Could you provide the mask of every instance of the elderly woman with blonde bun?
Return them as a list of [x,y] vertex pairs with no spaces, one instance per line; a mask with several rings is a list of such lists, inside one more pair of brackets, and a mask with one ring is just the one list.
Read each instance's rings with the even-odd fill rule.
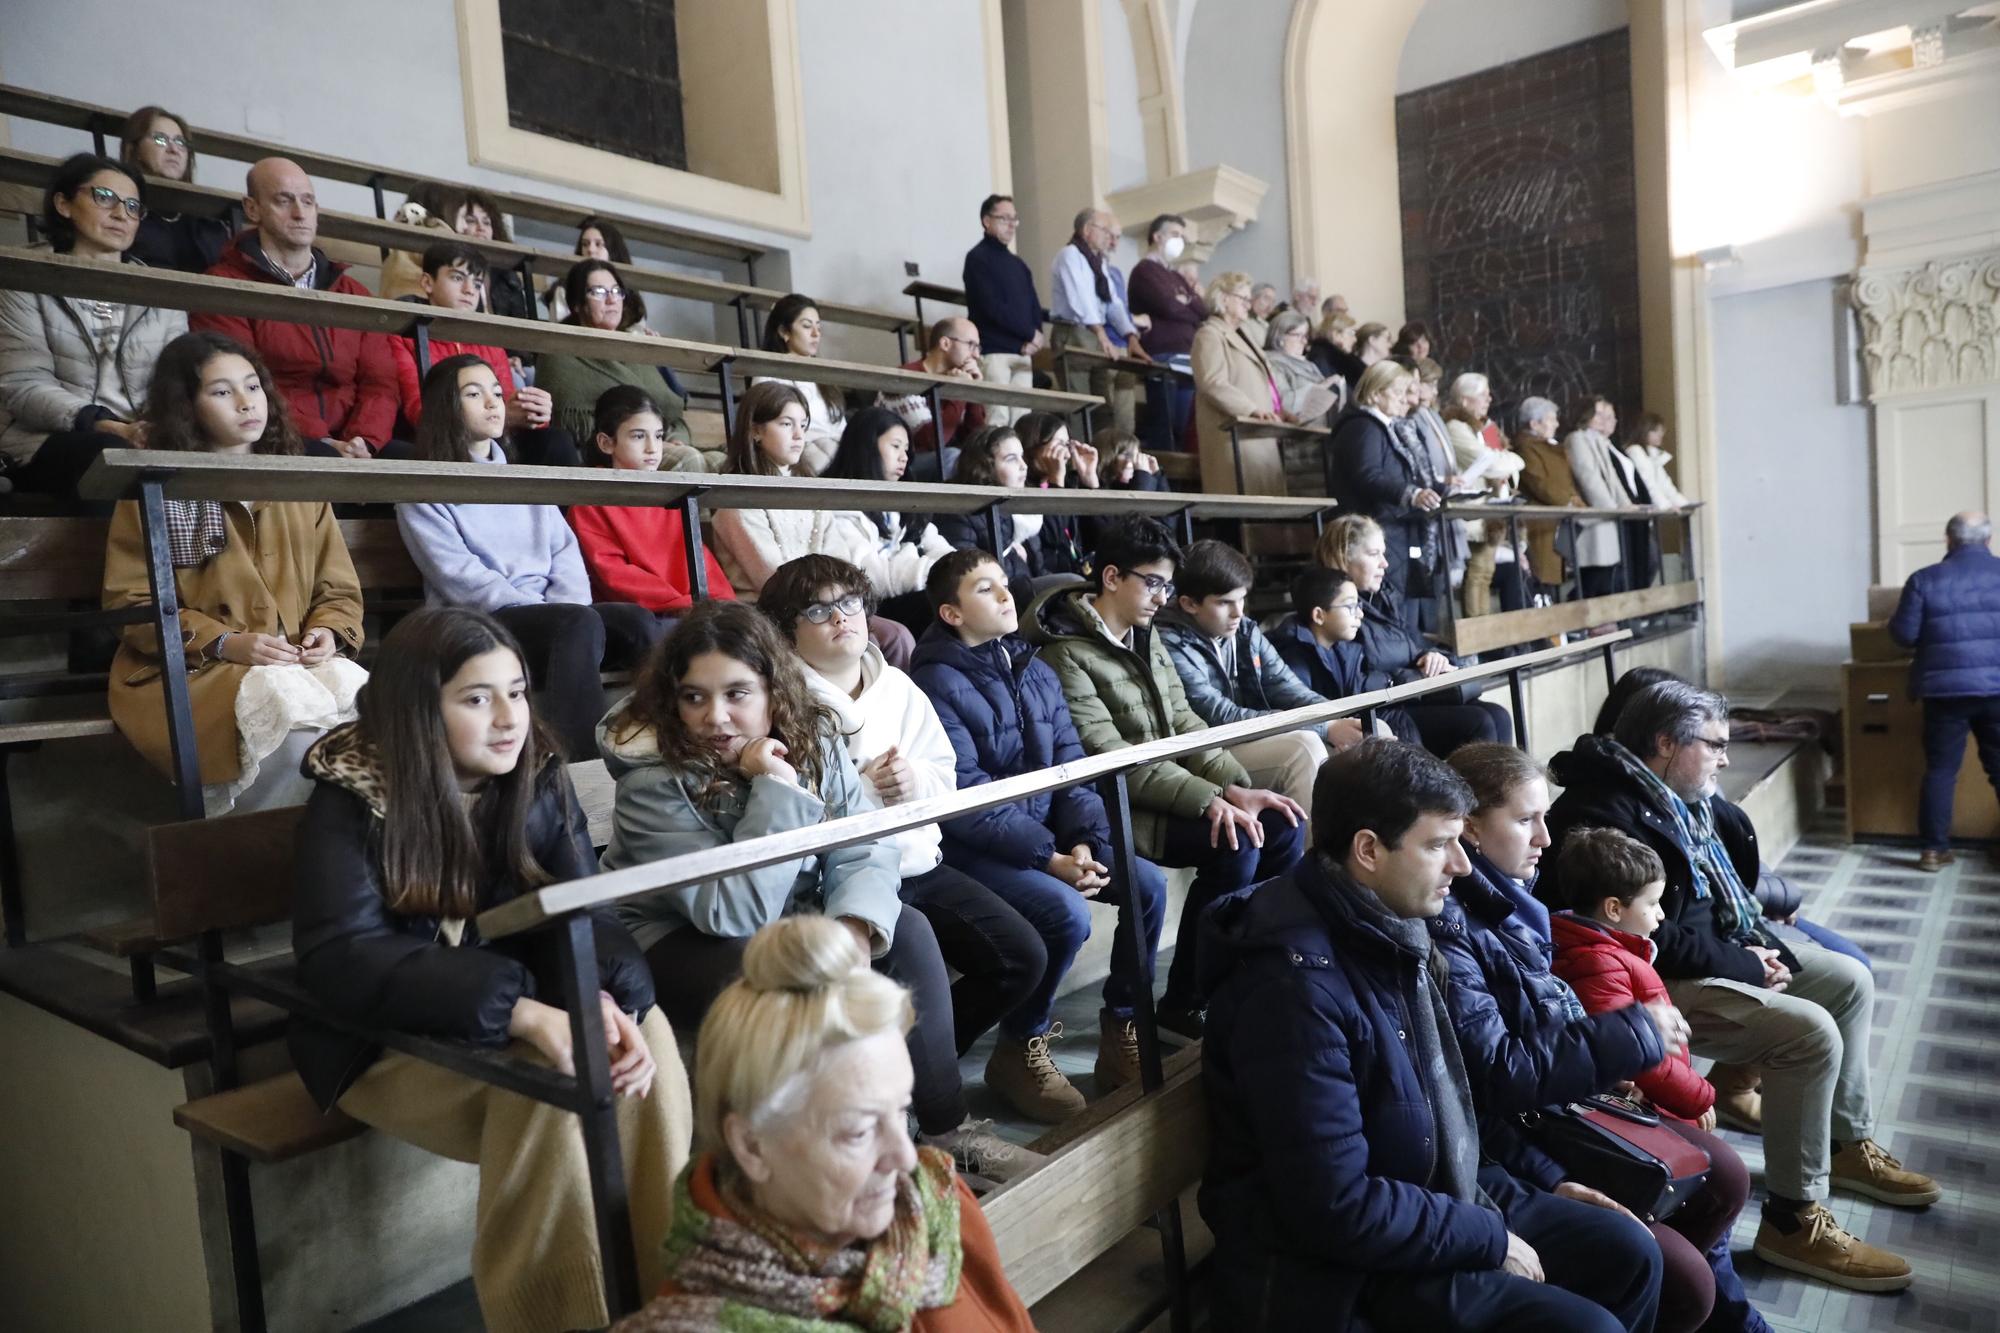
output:
[[1254,494],[1285,494],[1283,467],[1276,439],[1242,439],[1239,446],[1232,445],[1231,423],[1241,420],[1276,422],[1283,420],[1283,404],[1268,360],[1243,327],[1251,306],[1252,279],[1241,271],[1226,271],[1215,278],[1208,289],[1207,304],[1211,314],[1195,332],[1191,355],[1196,397],[1195,415],[1204,490],[1214,493],[1236,493],[1239,473],[1234,448],[1241,447],[1241,490]]
[[919,1333],[1030,1333],[1034,1325],[1002,1272],[996,1244],[976,1202],[941,1151],[914,1147],[905,1126],[913,1079],[904,1037],[915,1019],[908,991],[874,971],[853,932],[824,916],[798,914],[760,929],[743,956],[742,975],[719,996],[700,1028],[696,1077],[696,1155],[676,1182],[672,1228],[665,1247],[666,1280],[654,1301],[616,1326],[617,1333],[690,1333],[694,1330],[915,1330]]

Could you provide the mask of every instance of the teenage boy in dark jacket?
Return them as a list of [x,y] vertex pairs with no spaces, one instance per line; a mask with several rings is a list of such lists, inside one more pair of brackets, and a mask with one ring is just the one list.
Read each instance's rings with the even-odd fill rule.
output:
[[1212,1133],[1199,1205],[1216,1238],[1217,1308],[1230,1329],[1347,1328],[1357,1317],[1382,1327],[1468,1330],[1532,1327],[1605,1333],[1654,1328],[1661,1272],[1658,1245],[1627,1217],[1529,1187],[1481,1159],[1476,1111],[1427,922],[1444,907],[1452,879],[1469,866],[1458,841],[1473,793],[1443,762],[1399,742],[1370,739],[1329,759],[1313,793],[1316,854],[1282,878],[1218,901],[1205,919],[1202,979],[1209,1006],[1203,1070]]
[[[999,1040],[986,1071],[986,1083],[1029,1119],[1054,1123],[1083,1108],[1085,1100],[1054,1064],[1049,1045],[1063,1033],[1051,1014],[1059,985],[1092,928],[1087,902],[1094,897],[1119,907],[1109,976],[1104,987],[1097,1075],[1100,1084],[1129,1081],[1137,1067],[1132,995],[1149,983],[1165,910],[1165,877],[1151,861],[1137,860],[1146,970],[1133,972],[1125,896],[1111,880],[1109,830],[1102,802],[1091,787],[1076,785],[943,822],[945,862],[981,883],[1021,913],[1043,938],[1048,960],[1045,973],[1022,1003],[999,1021]],[[957,756],[957,785],[960,790],[1081,759],[1083,751],[1057,676],[1017,634],[1018,614],[1003,567],[986,551],[965,548],[938,561],[928,577],[927,592],[938,617],[918,642],[911,675],[932,703]]]

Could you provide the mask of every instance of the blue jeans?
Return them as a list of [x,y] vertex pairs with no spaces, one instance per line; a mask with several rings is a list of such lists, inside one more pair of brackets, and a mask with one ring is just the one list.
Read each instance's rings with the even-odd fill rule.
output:
[[[1059,984],[1092,931],[1088,900],[1073,887],[1045,871],[1006,864],[948,838],[944,842],[946,864],[975,880],[1015,910],[1041,938],[1047,955],[1046,967],[1018,1005],[1000,1018],[998,1029],[1004,1037],[1020,1040],[1047,1032]],[[1122,1018],[1131,1015],[1137,990],[1150,985],[1164,915],[1166,887],[1163,873],[1152,862],[1138,859],[1138,888],[1143,917],[1144,975],[1135,975],[1129,962],[1131,926],[1122,888],[1115,880],[1096,896],[1120,908],[1113,940],[1110,973],[1103,990],[1104,1005]]]
[[1800,916],[1793,923],[1792,927],[1813,941],[1834,952],[1846,955],[1872,970],[1872,961],[1862,948],[1831,928],[1807,920]]
[[1201,912],[1216,899],[1271,879],[1290,869],[1302,857],[1306,828],[1303,820],[1294,826],[1284,814],[1268,809],[1259,813],[1265,841],[1260,849],[1240,830],[1237,849],[1232,850],[1225,839],[1212,847],[1207,819],[1166,820],[1157,862],[1167,867],[1194,868],[1196,873],[1183,908],[1163,1003],[1177,1008],[1200,1008],[1197,962]]
[[1921,844],[1925,850],[1943,850],[1948,847],[1956,787],[1969,731],[1976,740],[1981,763],[1996,792],[2000,794],[2000,697],[1968,696],[1923,699],[1923,740],[1927,766],[1920,793],[1918,825]]

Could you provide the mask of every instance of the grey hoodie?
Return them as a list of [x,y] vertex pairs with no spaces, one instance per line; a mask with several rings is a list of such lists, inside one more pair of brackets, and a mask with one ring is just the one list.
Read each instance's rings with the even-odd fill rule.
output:
[[[700,808],[682,775],[664,762],[652,729],[617,742],[612,731],[624,713],[622,704],[609,711],[597,728],[598,747],[616,784],[611,836],[600,865],[613,870],[810,826],[870,809],[858,774],[837,736],[825,742],[825,799],[776,778],[761,775],[732,789],[716,808]],[[885,840],[828,851],[620,903],[619,917],[645,951],[674,930],[691,927],[711,936],[744,939],[780,916],[813,911],[836,917],[855,917],[871,924],[877,958],[889,949],[900,911],[898,855],[894,844]]]

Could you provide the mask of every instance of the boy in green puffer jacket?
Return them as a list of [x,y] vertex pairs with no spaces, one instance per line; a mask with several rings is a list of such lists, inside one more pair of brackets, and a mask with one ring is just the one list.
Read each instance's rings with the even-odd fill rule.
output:
[[[1173,579],[1180,552],[1166,528],[1155,519],[1132,518],[1111,525],[1098,540],[1095,584],[1054,588],[1034,600],[1022,630],[1058,675],[1083,748],[1093,754],[1204,730],[1152,620],[1174,595]],[[1196,989],[1197,924],[1201,910],[1213,899],[1282,874],[1302,856],[1304,813],[1296,802],[1277,792],[1253,787],[1242,765],[1222,749],[1209,749],[1139,768],[1129,779],[1136,851],[1159,865],[1196,869],[1159,1012],[1160,1024],[1190,1037],[1200,1037],[1202,1001]]]

